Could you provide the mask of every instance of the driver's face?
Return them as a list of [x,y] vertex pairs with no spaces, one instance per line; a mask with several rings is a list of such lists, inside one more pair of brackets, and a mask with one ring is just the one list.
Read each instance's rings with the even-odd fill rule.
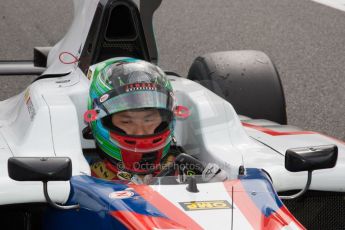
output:
[[150,109],[146,110],[136,110],[120,112],[112,115],[112,124],[125,131],[127,135],[147,135],[154,134],[154,130],[159,126],[162,121],[159,111],[156,109]]

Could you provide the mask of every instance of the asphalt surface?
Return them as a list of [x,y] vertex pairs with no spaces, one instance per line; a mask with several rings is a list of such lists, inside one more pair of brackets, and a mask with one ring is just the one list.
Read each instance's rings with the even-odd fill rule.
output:
[[[288,123],[299,127],[324,133],[345,140],[345,12],[341,11],[307,0],[178,0],[164,0],[161,8],[157,11],[154,23],[160,55],[160,65],[165,69],[177,72],[185,76],[194,58],[205,53],[226,50],[235,50],[246,49],[261,50],[267,53],[275,63],[281,76],[287,104]],[[72,18],[72,0],[45,0],[25,1],[25,6],[21,0],[0,0],[0,59],[4,60],[15,59],[32,59],[33,47],[38,46],[51,46],[60,39],[67,30]],[[26,87],[34,77],[0,77],[0,100],[16,94]]]

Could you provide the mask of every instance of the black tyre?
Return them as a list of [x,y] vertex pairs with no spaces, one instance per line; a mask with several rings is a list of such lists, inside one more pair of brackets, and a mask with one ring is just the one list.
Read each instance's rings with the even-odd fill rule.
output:
[[265,53],[258,51],[242,50],[244,51],[231,51],[212,53],[207,54],[196,58],[191,67],[188,74],[188,79],[197,81],[228,101],[232,104],[238,114],[244,115],[256,119],[266,119],[283,124],[287,124],[286,107],[284,93],[279,75],[273,63]]

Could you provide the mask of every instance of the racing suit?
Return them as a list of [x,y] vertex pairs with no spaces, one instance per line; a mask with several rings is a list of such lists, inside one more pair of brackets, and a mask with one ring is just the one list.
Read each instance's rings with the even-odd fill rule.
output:
[[[109,160],[105,159],[98,161],[91,164],[91,175],[98,178],[109,180],[129,180],[134,182],[134,183],[138,182],[138,184],[140,180],[144,180],[146,175],[139,175],[128,172],[122,170],[116,165],[112,164]],[[166,165],[173,164],[175,158],[174,154],[169,154],[164,160],[161,164],[162,166]],[[153,176],[157,175],[160,171],[159,169],[151,174],[147,175]]]
[[[152,173],[151,174],[143,175],[134,174],[123,170],[117,165],[112,163],[106,159],[101,159],[91,162],[91,170],[92,176],[103,179],[110,180],[123,180],[130,181],[136,184],[140,184],[145,183],[155,176],[159,174],[162,170],[174,165],[176,159],[183,155],[185,156],[188,155],[181,152],[181,148],[174,146],[165,158],[161,161],[160,168]],[[202,174],[204,181],[211,181],[215,180],[220,181],[226,180],[227,176],[226,173],[215,164],[210,163],[206,165],[199,168],[191,167],[192,169],[188,168],[188,162],[187,164],[187,168],[185,168],[183,173],[189,176],[193,175]],[[173,175],[179,175],[178,169],[182,170],[180,166],[179,168],[174,168]],[[187,157],[194,159],[198,161],[197,159],[190,156]],[[190,167],[193,163],[189,163]]]

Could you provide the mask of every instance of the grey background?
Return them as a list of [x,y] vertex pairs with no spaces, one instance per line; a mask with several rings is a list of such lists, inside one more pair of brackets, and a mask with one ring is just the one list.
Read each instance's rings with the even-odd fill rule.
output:
[[[160,65],[165,69],[177,72],[185,76],[194,58],[205,53],[226,50],[252,49],[265,51],[274,61],[281,75],[287,103],[288,120],[289,124],[324,133],[345,140],[345,22],[345,12],[334,9],[306,0],[163,0],[163,4],[156,14],[154,24],[156,28],[156,35],[160,56]],[[60,39],[67,30],[73,15],[73,5],[71,0],[40,0],[30,1],[12,0],[0,0],[0,60],[21,59],[32,59],[33,47],[38,46],[51,46]],[[10,77],[0,77],[0,100],[16,94],[30,83],[33,77],[28,78],[12,76]]]

